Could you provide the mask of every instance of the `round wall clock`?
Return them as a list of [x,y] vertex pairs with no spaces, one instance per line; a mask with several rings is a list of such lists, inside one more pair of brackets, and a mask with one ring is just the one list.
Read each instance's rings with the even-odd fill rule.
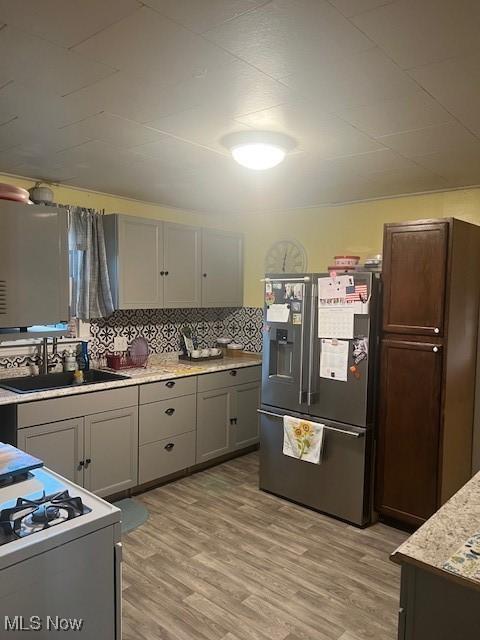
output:
[[307,267],[307,257],[305,249],[298,241],[291,239],[287,240],[281,240],[274,243],[267,251],[265,259],[265,270],[266,274],[281,273],[301,273],[306,271]]

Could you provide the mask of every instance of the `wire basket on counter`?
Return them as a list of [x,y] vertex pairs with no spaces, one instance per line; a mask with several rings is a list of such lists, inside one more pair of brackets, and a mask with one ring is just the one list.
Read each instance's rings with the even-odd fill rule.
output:
[[119,355],[117,354],[106,354],[107,367],[113,370],[117,370],[133,368],[146,368],[148,360],[148,355],[143,354],[141,355],[132,355],[129,353]]

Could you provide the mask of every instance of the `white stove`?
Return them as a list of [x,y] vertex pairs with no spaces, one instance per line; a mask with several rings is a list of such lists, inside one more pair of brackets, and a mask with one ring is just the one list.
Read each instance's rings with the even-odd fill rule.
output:
[[[0,485],[0,638],[18,637],[19,631],[36,631],[35,637],[39,640],[50,638],[53,632],[61,629],[66,635],[79,636],[74,624],[81,624],[82,640],[119,640],[121,636],[121,510],[45,468],[38,468]],[[54,624],[69,624],[69,619],[74,621],[72,629]]]

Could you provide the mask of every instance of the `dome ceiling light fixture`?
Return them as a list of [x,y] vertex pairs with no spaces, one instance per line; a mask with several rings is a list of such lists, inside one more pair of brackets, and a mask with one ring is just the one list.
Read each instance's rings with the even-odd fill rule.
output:
[[230,150],[232,156],[237,163],[249,169],[259,171],[269,169],[274,167],[281,163],[285,158],[288,152],[294,148],[295,144],[294,140],[285,134],[277,132],[265,131],[242,131],[229,134],[222,139],[222,143],[226,148]]

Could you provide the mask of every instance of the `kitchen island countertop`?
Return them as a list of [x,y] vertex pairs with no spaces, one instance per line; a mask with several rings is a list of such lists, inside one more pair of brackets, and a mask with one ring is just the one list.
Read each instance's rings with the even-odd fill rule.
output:
[[[460,567],[457,574],[444,569],[444,565],[462,546],[470,537],[480,533],[480,471],[468,482],[428,520],[390,556],[393,561],[400,564],[405,563],[414,565],[465,585],[480,590],[480,578],[463,575]],[[480,558],[478,561],[480,569]]]
[[17,393],[0,388],[0,405],[16,404],[65,396],[130,386],[182,377],[193,376],[258,365],[262,362],[260,354],[252,353],[236,357],[227,357],[218,360],[204,361],[191,363],[179,360],[176,356],[167,356],[153,355],[149,360],[148,366],[144,368],[120,370],[116,372],[129,378],[92,384],[87,384],[56,389],[44,390],[28,393]]

